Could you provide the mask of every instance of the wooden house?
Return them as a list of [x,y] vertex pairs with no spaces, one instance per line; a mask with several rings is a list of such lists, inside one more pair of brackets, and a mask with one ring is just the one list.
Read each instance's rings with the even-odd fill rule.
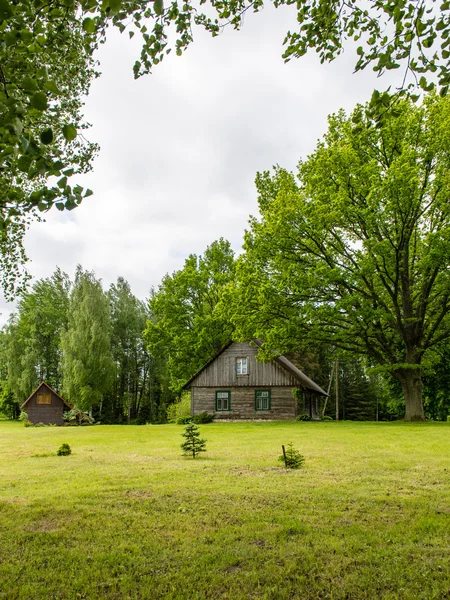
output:
[[[284,356],[279,356],[268,362],[264,363],[255,359],[261,342],[256,340],[253,345],[246,343],[230,342],[211,360],[206,364],[185,384],[184,389],[191,389],[191,413],[195,415],[205,411],[214,415],[216,419],[272,420],[285,419],[293,419],[299,414],[307,413],[314,419],[320,418],[319,397],[328,394],[309,378]],[[294,388],[301,389],[300,400],[293,395]]]
[[27,411],[28,419],[32,424],[42,423],[47,425],[52,424],[59,425],[63,425],[63,412],[70,410],[72,407],[56,392],[46,383],[42,382],[32,393],[26,401],[21,405],[21,410]]

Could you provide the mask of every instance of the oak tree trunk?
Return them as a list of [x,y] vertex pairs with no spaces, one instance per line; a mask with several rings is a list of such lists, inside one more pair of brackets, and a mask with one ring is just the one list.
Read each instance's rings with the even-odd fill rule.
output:
[[394,372],[394,376],[400,381],[405,400],[405,421],[421,421],[425,420],[422,395],[423,386],[420,367],[407,369],[400,369]]

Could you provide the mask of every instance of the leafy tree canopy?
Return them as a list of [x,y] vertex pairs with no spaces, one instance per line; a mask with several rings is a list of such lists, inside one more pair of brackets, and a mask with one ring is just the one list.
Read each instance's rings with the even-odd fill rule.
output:
[[83,410],[92,410],[93,406],[101,404],[105,394],[109,389],[114,373],[114,362],[111,354],[110,337],[110,318],[108,301],[104,293],[100,282],[92,272],[84,271],[78,266],[69,302],[67,330],[62,332],[61,338],[63,385],[63,393],[72,404]]
[[[81,112],[83,100],[96,73],[95,50],[105,39],[109,26],[115,26],[132,37],[137,33],[142,37],[141,55],[134,65],[135,77],[147,73],[174,49],[179,56],[192,42],[195,25],[216,36],[227,26],[239,29],[246,13],[264,8],[264,0],[202,0],[198,3],[157,0],[49,0],[0,0],[0,244],[2,277],[0,281],[6,293],[12,296],[26,277],[23,267],[25,260],[22,239],[29,220],[36,217],[36,211],[45,211],[55,205],[59,210],[72,209],[93,192],[71,182],[71,176],[90,170],[97,147],[84,139],[83,132],[86,127]],[[322,62],[332,60],[342,52],[347,40],[357,42],[356,72],[370,66],[380,74],[387,70],[400,69],[399,88],[405,90],[416,87],[429,91],[437,80],[443,95],[447,92],[450,76],[450,2],[399,0],[389,2],[375,0],[363,5],[355,0],[344,1],[338,0],[272,0],[276,8],[295,6],[295,19],[285,38],[283,56],[286,61],[315,49]],[[388,93],[375,92],[373,98],[375,107],[389,106],[392,100]]]
[[1,0],[0,7],[0,248],[3,259],[3,289],[13,295],[18,277],[17,267],[25,262],[22,241],[25,229],[30,220],[55,204],[58,210],[72,209],[93,192],[69,183],[71,176],[89,170],[97,147],[87,142],[82,135],[87,126],[82,117],[83,96],[88,92],[90,83],[95,74],[92,53],[96,45],[95,37],[82,29],[79,19],[79,6],[70,0],[54,2],[21,0],[17,2]]
[[342,111],[329,118],[329,130],[312,155],[299,164],[298,177],[279,168],[273,176],[264,172],[256,178],[262,219],[253,219],[245,241],[245,254],[238,261],[238,289],[229,290],[225,301],[234,306],[234,320],[241,338],[263,337],[268,346],[281,351],[292,346],[292,339],[308,337],[319,342],[330,342],[351,352],[367,354],[372,361],[391,374],[401,383],[406,403],[406,419],[423,419],[421,370],[432,348],[450,337],[450,205],[448,200],[450,193],[450,99],[431,96],[419,107],[406,100],[399,103],[397,116],[386,116],[382,125],[376,122],[367,106],[358,106],[349,119]]
[[178,392],[184,383],[231,338],[231,327],[229,321],[218,313],[216,309],[222,288],[233,279],[234,271],[234,255],[229,243],[222,238],[209,246],[203,256],[190,255],[183,268],[170,276],[166,275],[158,289],[149,300],[150,319],[145,332],[145,338],[151,355],[165,357],[167,371],[171,389]]

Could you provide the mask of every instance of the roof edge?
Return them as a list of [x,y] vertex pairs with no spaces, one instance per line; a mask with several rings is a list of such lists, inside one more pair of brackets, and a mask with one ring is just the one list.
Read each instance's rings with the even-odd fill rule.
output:
[[[307,376],[290,361],[282,355],[279,354],[271,359],[297,379],[302,386],[320,395],[328,396],[328,393],[326,392],[317,384]],[[228,342],[206,363],[182,386],[181,390],[188,390],[190,387],[194,379],[199,375],[213,362],[235,341],[232,340]],[[255,338],[248,343],[254,343],[258,348],[262,348],[263,344],[262,340]]]
[[68,408],[70,409],[74,408],[52,388],[49,384],[44,381],[42,381],[34,390],[30,395],[20,407],[20,409],[24,409],[23,408],[29,401],[36,392],[44,385],[54,394],[60,399],[61,399]]

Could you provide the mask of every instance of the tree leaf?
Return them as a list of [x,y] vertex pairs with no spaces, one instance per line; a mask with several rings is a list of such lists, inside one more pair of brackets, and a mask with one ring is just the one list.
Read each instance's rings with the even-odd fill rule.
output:
[[31,98],[30,102],[32,107],[38,110],[43,111],[47,109],[48,107],[48,103],[46,95],[44,92],[36,92]]
[[44,86],[43,86],[45,90],[53,93],[57,95],[62,95],[63,92],[59,89],[54,81],[50,80],[45,83]]
[[110,8],[113,13],[116,13],[120,11],[122,3],[121,0],[109,0],[109,4]]
[[48,145],[52,143],[54,139],[53,130],[49,128],[40,133],[40,138],[41,142],[45,145]]
[[95,32],[96,30],[96,26],[95,22],[92,18],[88,17],[83,20],[82,26],[84,31],[91,34]]
[[156,15],[161,16],[164,12],[164,7],[163,0],[154,0],[154,10],[156,14]]
[[62,130],[64,137],[66,141],[70,141],[74,140],[77,136],[77,129],[71,124],[67,124],[63,126]]
[[35,79],[34,79],[30,77],[25,77],[22,82],[22,86],[25,91],[30,92],[38,91],[39,87]]
[[10,18],[13,14],[13,11],[10,4],[7,0],[0,0],[0,21],[6,20]]

